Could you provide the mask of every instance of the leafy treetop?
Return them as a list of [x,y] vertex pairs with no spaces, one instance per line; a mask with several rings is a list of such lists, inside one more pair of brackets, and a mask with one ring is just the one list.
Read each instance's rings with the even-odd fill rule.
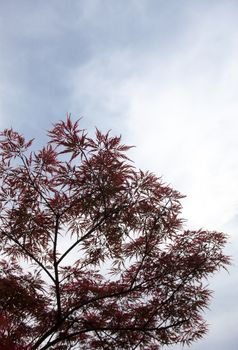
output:
[[61,349],[159,349],[164,345],[179,343],[188,344],[204,335],[208,327],[202,317],[202,311],[208,304],[210,293],[203,281],[220,268],[229,264],[229,259],[222,251],[227,237],[222,233],[203,230],[195,231],[184,230],[180,216],[182,196],[153,174],[136,169],[125,154],[131,148],[122,144],[120,137],[113,137],[108,133],[104,134],[97,130],[94,138],[89,137],[85,130],[79,129],[79,121],[74,123],[68,115],[67,121],[59,121],[48,134],[49,142],[38,152],[30,151],[33,140],[26,141],[24,137],[10,128],[1,132],[0,189],[0,247],[2,256],[0,282],[0,349],[10,350]]

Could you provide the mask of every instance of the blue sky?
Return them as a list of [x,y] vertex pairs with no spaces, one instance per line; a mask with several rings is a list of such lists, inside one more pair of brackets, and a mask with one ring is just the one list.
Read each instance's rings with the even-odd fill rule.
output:
[[96,126],[103,130],[112,129],[114,133],[123,135],[124,141],[137,146],[130,154],[140,168],[152,170],[178,190],[188,196],[183,201],[185,217],[189,228],[204,228],[226,231],[230,236],[230,242],[227,248],[228,253],[233,255],[233,264],[229,275],[223,272],[214,278],[210,286],[215,290],[213,302],[206,316],[210,325],[210,331],[205,339],[190,348],[194,350],[237,350],[237,340],[238,307],[236,301],[238,294],[237,242],[238,206],[238,28],[238,2],[229,0],[201,0],[197,1],[173,0],[117,0],[25,1],[9,0],[0,2],[0,129],[11,126],[30,137],[39,137],[43,143],[45,130],[69,112],[76,118],[83,116],[83,125],[91,130]]

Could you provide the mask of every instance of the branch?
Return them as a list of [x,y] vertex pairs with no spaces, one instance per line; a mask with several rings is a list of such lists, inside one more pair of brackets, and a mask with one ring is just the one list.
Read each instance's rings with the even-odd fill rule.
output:
[[[156,331],[157,332],[164,331],[170,328],[176,327],[188,321],[189,320],[186,319],[179,321],[163,327],[153,327],[149,328],[139,327],[130,326],[114,327],[95,327],[93,326],[85,328],[81,330],[67,335],[64,333],[59,335],[59,337],[50,342],[41,348],[41,350],[45,350],[63,340],[70,340],[70,339],[83,333],[94,332],[98,335],[98,332],[103,332],[107,331],[116,332],[120,331],[139,332],[147,333]],[[140,340],[133,349],[137,349],[135,348],[144,340]],[[35,350],[35,347],[31,348]]]
[[[137,286],[130,289],[129,289],[122,291],[113,293],[98,297],[96,297],[82,304],[77,305],[75,306],[70,310],[62,317],[61,318],[58,323],[53,326],[44,334],[37,341],[31,350],[34,350],[38,348],[38,346],[42,344],[52,333],[57,331],[59,328],[71,314],[82,307],[87,305],[93,302],[101,300],[108,298],[112,298],[117,297],[121,295],[129,293],[137,289],[139,287]],[[45,346],[41,350],[47,349],[49,347]]]
[[[50,329],[46,332],[46,333],[41,336],[31,348],[31,350],[36,350],[48,337],[58,330],[59,325],[55,325]],[[48,344],[47,344],[40,350],[47,349],[48,347],[49,341]]]
[[61,311],[61,304],[60,289],[59,274],[58,270],[57,253],[57,245],[59,226],[59,216],[57,215],[56,217],[55,232],[54,236],[53,253],[54,266],[55,278],[55,288],[56,292],[57,308],[58,318],[57,323],[60,321],[62,312]]
[[131,289],[136,281],[138,275],[141,270],[145,260],[148,256],[148,239],[146,234],[146,242],[144,251],[141,261],[140,260],[139,265],[131,282],[130,288],[131,286]]
[[[61,319],[59,323],[55,325],[44,334],[36,343],[31,349],[34,350],[48,337],[54,332],[58,330],[60,326],[64,323],[66,319],[76,311],[83,307],[95,302],[109,298],[117,298],[132,292],[140,288],[143,282],[138,285],[130,286],[129,288],[116,292],[93,298],[83,303],[76,305],[69,310]],[[194,268],[187,274],[184,277],[169,297],[164,300],[156,309],[147,321],[146,321],[141,329],[147,330],[152,330],[152,328],[148,328],[147,326],[156,313],[165,305],[169,302],[187,281],[192,278],[198,267],[202,265],[206,259],[199,266]],[[172,326],[165,326],[163,327],[154,327],[154,331],[156,329],[163,330],[168,328]],[[40,350],[45,350],[50,346],[56,344],[56,339],[53,343],[49,343],[50,345],[45,346]],[[79,334],[84,332],[88,332],[90,330],[82,330]],[[97,329],[100,330],[108,330],[106,329]],[[58,342],[63,339],[59,338],[61,339],[57,341]],[[182,322],[181,320],[177,322]],[[137,331],[140,329],[138,327]]]
[[89,304],[102,300],[109,298],[116,298],[127,294],[137,290],[139,287],[140,289],[140,285],[135,285],[137,286],[127,288],[127,289],[112,293],[103,295],[104,296],[99,296],[91,299],[87,301],[82,304],[75,305],[73,308],[66,313],[63,319],[63,321],[67,319],[72,313]]
[[113,210],[106,214],[99,220],[97,224],[96,224],[87,232],[81,237],[65,251],[61,256],[57,263],[58,265],[78,244],[84,240],[94,232],[109,216],[114,213],[119,209],[117,208]]
[[2,231],[2,233],[6,236],[11,240],[15,242],[27,255],[39,265],[50,278],[55,284],[55,280],[51,273],[48,270],[34,255],[25,248],[23,244],[22,244],[16,239],[10,235]]
[[107,349],[103,344],[103,340],[99,332],[97,331],[99,330],[95,330],[96,335],[102,343],[102,346],[103,350],[107,350]]
[[[192,279],[195,272],[197,271],[198,267],[202,266],[204,264],[202,263],[197,267],[193,268],[191,271],[186,274],[184,278],[182,278],[181,282],[174,290],[171,295],[160,304],[155,310],[150,317],[145,323],[145,328],[146,326],[164,305],[166,305],[170,300],[174,298],[175,294],[180,290],[185,283]],[[205,263],[206,259],[206,257],[204,261]]]
[[26,156],[19,152],[19,156],[22,161],[24,166],[26,170],[30,181],[33,187],[40,196],[45,202],[46,204],[54,214],[55,215],[57,216],[57,212],[56,212],[40,189],[36,185],[34,180],[38,177],[39,173],[32,180],[32,177],[28,166],[26,160]]
[[[144,282],[140,282],[142,283],[133,286],[132,283],[129,288],[116,292],[93,298],[87,301],[82,304],[75,305],[73,308],[66,313],[63,319],[63,321],[74,312],[87,305],[94,302],[109,298],[112,298],[122,296],[137,290],[144,284]],[[181,288],[184,284],[186,282],[193,277],[194,271],[195,273],[198,267],[196,267],[191,270],[181,281],[169,297],[164,300],[155,311],[151,317],[153,317],[158,311],[160,309],[174,297],[175,295]],[[150,319],[145,323],[149,323]],[[201,263],[199,266],[203,265]],[[154,279],[149,279],[151,280],[155,279],[153,278]]]

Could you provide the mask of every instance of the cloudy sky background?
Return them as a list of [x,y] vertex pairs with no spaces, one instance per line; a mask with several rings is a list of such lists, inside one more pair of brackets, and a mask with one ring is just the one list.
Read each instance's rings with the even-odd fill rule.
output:
[[[229,275],[223,272],[214,278],[211,285],[215,292],[211,306],[206,316],[210,325],[210,331],[205,339],[191,346],[191,350],[236,350],[238,339],[237,333],[238,313],[238,261],[237,257],[238,211],[238,24],[238,2],[229,0],[108,0],[36,1],[0,0],[0,129],[12,126],[29,137],[37,137],[43,143],[45,131],[49,129],[52,123],[64,118],[68,111],[76,118],[83,116],[83,126],[92,130],[96,126],[103,130],[112,129],[114,134],[122,134],[124,142],[138,146],[130,152],[138,167],[150,170],[164,177],[165,181],[188,197],[183,200],[184,214],[189,228],[203,228],[226,231],[231,237],[226,251],[234,256]],[[172,350],[181,349],[172,346]]]

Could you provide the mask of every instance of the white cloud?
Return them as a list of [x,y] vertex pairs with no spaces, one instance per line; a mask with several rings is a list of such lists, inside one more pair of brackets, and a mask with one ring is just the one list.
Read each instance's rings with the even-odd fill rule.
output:
[[131,94],[127,89],[127,85],[130,84],[130,77],[133,73],[131,57],[129,52],[124,52],[117,51],[105,54],[101,53],[95,56],[88,62],[71,71],[69,78],[69,84],[72,91],[70,112],[79,111],[81,115],[85,115],[85,121],[92,119],[91,125],[93,124],[101,128],[106,128],[113,129],[114,132],[118,130],[122,131],[123,127],[129,107]]
[[175,50],[167,55],[156,49],[138,54],[127,50],[108,52],[94,56],[92,60],[71,74],[73,92],[72,105],[76,105],[78,101],[86,101],[86,114],[91,115],[97,119],[104,118],[104,123],[115,129],[112,124],[125,125],[127,129],[126,134],[131,143],[138,145],[133,155],[141,167],[150,169],[164,176],[164,180],[171,182],[173,186],[189,196],[185,201],[185,215],[191,224],[215,229],[220,227],[234,216],[238,208],[238,187],[236,183],[238,176],[238,161],[236,155],[238,140],[236,133],[238,126],[238,66],[238,48],[234,31],[235,19],[231,12],[218,6],[213,14],[214,8],[202,18],[195,13],[191,13],[189,32],[184,34]]
[[[155,69],[150,69],[146,75],[152,77],[150,81],[145,82],[140,92],[136,87],[131,99],[128,125],[135,141],[139,146],[137,155],[141,162],[156,171],[162,172],[172,183],[197,201],[200,208],[194,206],[190,200],[191,209],[189,214],[194,217],[202,215],[204,224],[218,223],[217,218],[221,225],[233,215],[236,209],[238,190],[236,183],[238,172],[238,163],[236,159],[236,151],[238,144],[236,136],[236,130],[238,126],[237,114],[238,110],[237,102],[233,99],[233,110],[230,106],[230,102],[224,99],[225,90],[217,87],[215,82],[208,79],[204,85],[197,79],[193,77],[183,77],[178,71],[166,78],[166,84],[162,84],[162,92],[160,81],[162,74],[156,73]],[[182,70],[187,63],[181,62]]]

